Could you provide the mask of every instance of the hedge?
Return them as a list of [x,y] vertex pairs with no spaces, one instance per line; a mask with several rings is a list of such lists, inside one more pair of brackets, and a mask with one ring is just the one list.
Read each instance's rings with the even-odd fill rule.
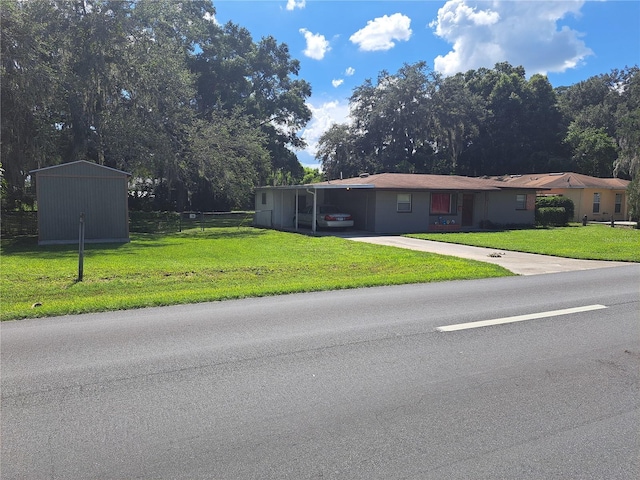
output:
[[546,196],[542,197],[537,197],[536,202],[536,211],[541,208],[560,207],[565,209],[567,218],[567,222],[574,218],[574,204],[572,200],[566,197],[560,196]]
[[568,215],[564,207],[544,207],[536,209],[536,223],[537,223],[543,226],[566,226],[568,223]]

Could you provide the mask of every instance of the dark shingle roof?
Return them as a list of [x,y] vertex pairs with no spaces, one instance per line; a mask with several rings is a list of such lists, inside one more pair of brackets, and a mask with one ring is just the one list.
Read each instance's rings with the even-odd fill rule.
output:
[[524,175],[514,175],[494,178],[508,185],[515,186],[523,186],[537,188],[557,189],[562,188],[587,188],[610,189],[626,189],[630,181],[617,178],[599,178],[577,173],[568,172],[566,173],[528,174]]
[[369,174],[364,174],[358,177],[349,178],[340,180],[333,180],[314,185],[373,185],[377,189],[392,189],[439,190],[459,190],[482,191],[500,190],[506,188],[534,188],[517,185],[512,185],[492,179],[475,178],[462,176],[448,175],[414,174],[393,173]]

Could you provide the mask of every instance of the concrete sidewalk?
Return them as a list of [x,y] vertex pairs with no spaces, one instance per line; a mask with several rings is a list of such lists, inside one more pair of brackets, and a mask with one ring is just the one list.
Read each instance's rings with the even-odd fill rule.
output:
[[497,249],[476,247],[397,236],[384,236],[368,235],[356,233],[345,232],[336,236],[350,240],[446,255],[475,260],[499,265],[518,275],[532,275],[584,270],[630,265],[630,262],[617,262],[573,259],[501,250]]

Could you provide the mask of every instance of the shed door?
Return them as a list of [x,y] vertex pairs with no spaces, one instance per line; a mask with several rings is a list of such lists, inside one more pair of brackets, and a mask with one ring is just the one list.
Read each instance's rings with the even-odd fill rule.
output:
[[473,226],[473,198],[474,198],[473,194],[463,194],[462,213],[461,226]]

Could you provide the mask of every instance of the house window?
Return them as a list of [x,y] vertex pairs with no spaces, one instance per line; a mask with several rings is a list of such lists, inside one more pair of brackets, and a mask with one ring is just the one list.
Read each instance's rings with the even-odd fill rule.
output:
[[451,214],[456,213],[456,197],[454,194],[446,193],[431,193],[431,199],[430,214]]
[[616,194],[615,195],[615,213],[621,213],[622,211],[622,194],[618,194],[620,193]]
[[600,211],[600,193],[594,193],[593,196],[593,213],[599,213]]
[[263,192],[261,195],[261,201],[262,205],[266,205],[267,203],[267,196],[266,192]]
[[397,212],[402,213],[408,213],[412,211],[412,201],[411,194],[397,194]]
[[516,197],[516,210],[526,210],[527,208],[527,195],[525,194],[517,194]]

